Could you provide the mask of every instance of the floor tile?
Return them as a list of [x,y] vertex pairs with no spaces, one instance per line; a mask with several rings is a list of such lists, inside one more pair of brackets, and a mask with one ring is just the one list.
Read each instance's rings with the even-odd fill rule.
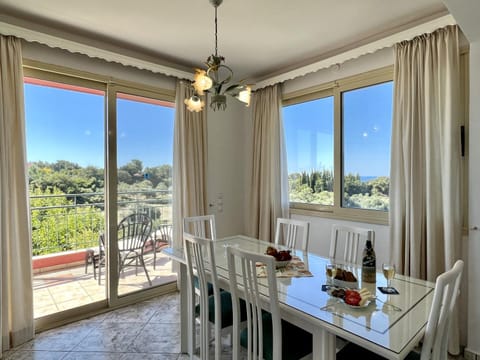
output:
[[134,323],[102,322],[93,328],[88,335],[84,337],[80,343],[76,345],[73,351],[89,351],[94,352],[98,351],[115,352],[131,352],[131,348],[134,341],[144,326],[144,323]]
[[68,353],[67,352],[45,351],[16,351],[9,354],[2,359],[6,360],[63,360]]
[[129,349],[133,352],[162,353],[175,353],[178,355],[180,351],[180,324],[160,324],[154,323],[145,325],[131,345]]
[[[180,353],[180,328],[179,293],[172,293],[107,313],[83,320],[38,334],[35,339],[17,348],[3,354],[3,359],[8,360],[153,360],[189,360],[190,356]],[[228,337],[222,337],[222,360],[228,360],[232,358],[230,342]],[[240,359],[247,359],[246,349],[241,349]],[[214,359],[214,342],[212,342],[209,351]],[[449,360],[463,360],[463,357],[449,357]]]
[[31,341],[20,346],[18,350],[31,350],[54,351],[70,351],[82,341],[93,330],[90,324],[81,322],[77,322],[69,325],[46,331],[39,334]]

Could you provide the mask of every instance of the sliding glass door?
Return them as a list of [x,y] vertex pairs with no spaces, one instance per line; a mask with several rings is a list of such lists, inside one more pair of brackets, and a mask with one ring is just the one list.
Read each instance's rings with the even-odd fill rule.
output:
[[[172,212],[172,184],[174,108],[173,95],[110,84],[42,71],[25,69],[25,100],[27,153],[29,172],[34,282],[33,287],[35,315],[38,329],[47,328],[53,323],[101,308],[130,303],[142,298],[174,289],[176,278],[169,259],[161,254],[161,248],[168,245],[171,238]],[[140,224],[126,229],[123,219],[128,218],[143,219]]]
[[122,296],[129,293],[143,290],[172,280],[170,262],[159,251],[170,242],[172,222],[172,180],[174,103],[157,99],[147,92],[126,92],[124,88],[116,90],[117,170],[117,252],[119,264],[118,295]]
[[105,282],[99,281],[98,269],[94,280],[92,258],[100,256],[98,245],[100,237],[104,230],[104,178],[105,88],[95,82],[77,81],[56,76],[25,77],[25,103],[27,152],[32,229],[34,316],[39,318],[106,299]]

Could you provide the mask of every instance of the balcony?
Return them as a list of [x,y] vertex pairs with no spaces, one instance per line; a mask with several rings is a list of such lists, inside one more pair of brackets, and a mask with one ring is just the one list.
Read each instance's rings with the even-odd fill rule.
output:
[[[104,230],[104,212],[103,193],[82,194],[69,194],[37,195],[31,196],[32,240],[33,256],[32,260],[33,274],[34,312],[36,318],[101,300],[106,298],[105,277],[105,268],[101,269],[101,280],[95,279],[92,264],[86,265],[86,254],[89,249],[98,251],[98,238]],[[118,219],[133,212],[146,212],[153,220],[153,230],[145,248],[145,261],[147,270],[154,286],[165,284],[176,280],[176,274],[172,272],[171,260],[160,252],[161,247],[168,245],[168,239],[159,240],[157,228],[171,224],[171,192],[159,190],[140,190],[119,193],[118,207],[119,205]],[[149,285],[144,273],[139,269],[137,276],[134,268],[128,268],[120,274],[118,293],[123,294],[147,288]],[[157,244],[155,257],[153,244]]]

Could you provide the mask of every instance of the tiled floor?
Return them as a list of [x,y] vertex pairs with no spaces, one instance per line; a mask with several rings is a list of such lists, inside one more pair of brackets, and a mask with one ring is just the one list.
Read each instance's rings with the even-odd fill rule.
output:
[[[104,274],[102,274],[102,280],[100,286],[97,280],[94,279],[91,264],[86,274],[84,265],[75,267],[36,274],[33,279],[34,307],[35,318],[105,299],[105,283]],[[157,253],[155,270],[153,267],[153,254],[147,254],[145,257],[146,268],[152,281],[152,286],[155,286],[171,282],[176,280],[176,274],[172,272],[172,264],[171,260],[160,252]],[[147,280],[142,268],[138,268],[138,273],[136,276],[134,268],[128,268],[121,274],[119,286],[119,295],[149,287]]]
[[[188,356],[180,353],[180,328],[179,293],[173,293],[146,301],[55,329],[38,334],[35,339],[21,346],[3,354],[5,360],[74,360],[78,359],[105,360],[188,360]],[[231,349],[228,345],[228,340],[224,339],[222,359],[231,359]],[[449,357],[449,359],[461,360],[461,357]]]
[[[101,360],[188,360],[188,356],[180,353],[180,330],[179,293],[173,293],[104,314],[41,333],[33,340],[4,354],[4,360],[71,360],[78,359]],[[221,358],[231,359],[231,353],[228,345],[224,345],[224,351]]]
[[34,359],[44,360],[69,359],[91,359],[95,360],[106,359],[132,360],[139,359],[145,360],[154,359],[181,359],[179,342],[180,332],[178,294],[174,293],[150,300],[65,326],[38,334],[35,339],[7,353],[5,359],[25,360]]

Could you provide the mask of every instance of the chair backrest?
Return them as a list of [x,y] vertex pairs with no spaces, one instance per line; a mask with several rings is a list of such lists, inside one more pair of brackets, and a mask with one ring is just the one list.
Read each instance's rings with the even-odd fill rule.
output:
[[131,214],[122,219],[117,228],[117,232],[119,247],[119,251],[129,251],[143,249],[146,241],[150,237],[152,226],[152,220],[148,215],[141,213],[134,213],[136,214]]
[[[166,243],[170,244],[172,239],[172,224],[163,224],[159,226],[158,231],[159,233],[159,237],[158,241],[166,242]],[[154,234],[157,236],[157,233]]]
[[309,222],[298,220],[282,218],[277,218],[276,230],[275,235],[275,244],[279,246],[282,236],[283,238],[283,244],[289,248],[296,249],[297,239],[300,237],[298,233],[300,229],[301,235],[301,250],[306,251],[308,250],[309,226]]
[[460,284],[464,263],[462,260],[457,260],[452,269],[438,276],[436,280],[435,289],[432,305],[427,324],[421,354],[421,360],[434,359],[447,360],[448,340],[451,316],[459,293]]
[[[346,263],[350,263],[354,264],[358,263],[358,254],[364,247],[360,248],[360,239],[365,239],[365,243],[369,238],[372,242],[373,247],[375,244],[375,232],[371,229],[333,224],[332,227],[330,247],[329,256],[331,259],[340,260]],[[336,250],[340,247],[340,243],[342,243],[343,249],[343,257],[339,257]]]
[[[237,359],[239,355],[240,341],[240,316],[241,312],[240,303],[240,297],[245,300],[247,313],[248,353],[255,359],[262,359],[264,352],[263,336],[262,307],[268,304],[272,319],[273,359],[281,359],[282,353],[282,334],[280,313],[278,300],[274,258],[270,256],[251,252],[234,247],[227,247],[226,249],[233,309],[233,358]],[[266,267],[267,279],[266,277],[267,284],[263,283],[259,285],[259,279],[257,276],[257,263],[263,263]],[[267,293],[265,296],[260,294],[259,287]]]
[[216,232],[215,219],[214,215],[205,215],[202,216],[185,217],[183,223],[183,232],[191,234],[195,236],[209,239],[216,240]]
[[[216,321],[221,318],[221,309],[220,290],[218,286],[218,281],[214,251],[213,240],[195,236],[186,232],[183,234],[185,258],[187,265],[188,293],[189,304],[194,305],[194,294],[197,294],[200,307],[200,336],[200,359],[208,359],[209,339],[208,332],[209,314],[209,304],[208,283],[212,283],[215,307],[214,309]],[[216,351],[220,349],[220,339],[215,340]],[[198,284],[196,288],[194,278],[198,278]],[[192,313],[195,310],[191,309]]]

